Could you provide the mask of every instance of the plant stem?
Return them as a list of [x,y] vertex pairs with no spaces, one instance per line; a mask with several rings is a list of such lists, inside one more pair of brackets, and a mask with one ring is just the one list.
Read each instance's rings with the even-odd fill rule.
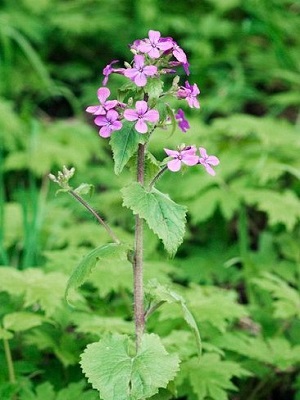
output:
[[14,384],[15,383],[16,383],[15,371],[14,370],[13,362],[12,358],[9,344],[8,339],[3,339],[6,361],[8,368],[9,378],[9,382]]
[[[134,261],[133,265],[134,279],[134,317],[135,323],[136,345],[136,350],[138,350],[140,345],[142,336],[144,331],[145,322],[144,307],[144,298],[143,275],[143,220],[136,214],[135,225],[135,240]],[[145,144],[139,144],[138,151],[137,176],[137,182],[143,185],[144,183],[144,174],[145,152]]]
[[149,185],[149,190],[151,190],[154,185],[160,178],[163,174],[168,168],[167,165],[163,167],[156,175],[152,180]]
[[114,233],[109,226],[100,216],[83,198],[79,195],[73,190],[71,189],[67,192],[73,197],[87,209],[96,219],[105,229],[109,235],[114,241],[115,243],[120,244],[120,241]]

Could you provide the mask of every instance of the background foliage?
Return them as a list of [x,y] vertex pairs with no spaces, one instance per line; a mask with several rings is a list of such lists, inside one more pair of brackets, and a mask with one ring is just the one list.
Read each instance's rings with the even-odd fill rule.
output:
[[[106,234],[72,199],[59,194],[56,198],[46,175],[65,164],[77,168],[74,184],[86,181],[95,185],[96,193],[90,201],[114,226],[119,236],[126,242],[132,240],[133,221],[130,211],[121,206],[120,188],[129,182],[131,171],[125,169],[119,177],[114,176],[112,159],[106,141],[100,139],[84,112],[86,106],[94,103],[96,90],[101,84],[102,68],[113,59],[128,60],[130,55],[127,45],[137,38],[146,37],[149,29],[161,30],[163,36],[173,36],[187,52],[191,65],[191,78],[201,89],[202,112],[190,116],[191,137],[221,159],[215,180],[191,168],[183,177],[167,173],[159,183],[161,189],[189,210],[186,239],[175,259],[167,259],[160,242],[150,231],[146,231],[146,280],[156,279],[181,293],[194,316],[201,332],[204,350],[201,360],[197,360],[197,347],[182,315],[182,309],[171,304],[163,307],[149,319],[148,330],[160,334],[168,351],[180,353],[181,369],[173,385],[152,399],[256,399],[300,400],[300,249],[300,219],[299,54],[300,47],[299,2],[287,0],[218,0],[170,2],[155,0],[3,0],[0,7],[0,335],[0,398],[27,400],[97,399],[97,395],[83,380],[79,364],[79,355],[87,344],[109,333],[132,333],[132,278],[129,262],[114,258],[109,265],[98,263],[89,280],[78,292],[69,294],[72,308],[63,301],[68,276],[85,254],[108,241]],[[183,141],[181,133],[169,134],[164,130],[155,136],[152,151],[163,158],[163,149]],[[111,80],[115,93],[123,77],[115,76]],[[9,370],[7,361],[11,355],[14,368]]]

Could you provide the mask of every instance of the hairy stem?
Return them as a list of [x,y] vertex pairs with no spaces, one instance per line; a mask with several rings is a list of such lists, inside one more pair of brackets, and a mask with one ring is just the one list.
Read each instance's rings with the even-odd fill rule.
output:
[[149,185],[149,190],[153,189],[152,188],[155,184],[160,178],[164,173],[165,172],[166,172],[168,168],[167,165],[163,167],[156,175],[152,180]]
[[96,219],[105,229],[109,235],[114,241],[115,243],[120,244],[120,241],[114,233],[109,226],[99,215],[80,195],[73,190],[71,189],[67,192],[86,208]]
[[16,384],[16,380],[14,368],[12,357],[8,340],[7,339],[3,339],[6,361],[8,369],[9,378],[9,382],[14,384],[15,382]]
[[[143,275],[143,220],[136,214],[135,227],[135,246],[133,267],[134,275],[134,316],[135,322],[136,344],[136,350],[138,350],[144,330],[145,323],[144,308],[144,298]],[[144,174],[145,152],[145,144],[139,144],[138,151],[137,179],[140,184],[144,184]]]

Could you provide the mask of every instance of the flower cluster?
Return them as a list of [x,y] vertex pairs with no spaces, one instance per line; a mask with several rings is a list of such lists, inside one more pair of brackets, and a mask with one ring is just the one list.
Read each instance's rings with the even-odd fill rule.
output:
[[[157,127],[163,128],[176,120],[179,128],[185,134],[190,127],[182,109],[172,110],[167,106],[168,112],[161,112],[161,101],[164,96],[172,96],[178,100],[185,100],[189,108],[200,108],[198,97],[200,91],[196,83],[191,84],[187,81],[180,86],[178,77],[174,78],[170,89],[163,92],[163,84],[157,84],[164,75],[176,73],[176,67],[183,67],[186,74],[190,75],[188,59],[185,53],[172,37],[161,37],[161,32],[150,30],[147,38],[135,40],[129,47],[134,56],[131,64],[125,63],[125,67],[117,68],[118,59],[111,61],[103,70],[103,86],[99,88],[97,93],[99,104],[87,107],[86,111],[95,116],[94,123],[100,127],[99,132],[101,137],[108,138],[116,131],[121,131],[125,121],[132,122],[135,130],[140,134],[146,134],[153,131]],[[214,156],[208,156],[205,148],[199,147],[200,156],[196,155],[196,146],[187,146],[174,150],[164,149],[170,159],[167,163],[168,170],[175,172],[180,170],[182,163],[190,166],[198,164],[203,165],[209,174],[214,176],[215,172],[211,166],[216,166],[220,161]],[[123,93],[127,91],[127,95],[122,100],[126,99],[127,103],[116,100],[109,100],[110,91],[106,86],[111,74],[119,74],[132,81],[131,85],[126,84]],[[173,118],[169,115],[173,111]]]
[[197,155],[197,148],[194,146],[188,146],[182,145],[184,146],[179,147],[178,151],[174,150],[167,149],[165,148],[164,150],[171,160],[167,162],[167,168],[171,171],[176,172],[181,169],[182,163],[188,166],[193,166],[199,164],[203,166],[209,174],[214,176],[215,172],[212,166],[217,166],[219,163],[219,159],[215,156],[211,155],[209,156],[204,148],[202,147],[199,148],[200,156]]

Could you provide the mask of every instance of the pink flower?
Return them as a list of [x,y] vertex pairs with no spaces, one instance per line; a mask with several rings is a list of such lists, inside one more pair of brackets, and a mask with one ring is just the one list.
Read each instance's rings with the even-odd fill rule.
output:
[[157,110],[149,109],[148,108],[147,102],[142,100],[143,101],[137,101],[136,104],[136,108],[134,109],[129,109],[125,110],[124,114],[124,118],[129,121],[137,121],[135,125],[135,127],[136,131],[143,134],[147,132],[148,131],[148,127],[146,123],[146,122],[150,122],[153,123],[158,122],[159,118],[159,114]]
[[101,126],[101,128],[99,131],[100,136],[105,138],[110,137],[113,131],[119,130],[122,128],[122,124],[118,119],[119,115],[117,111],[113,110],[109,110],[106,114],[107,115],[100,115],[96,117],[94,122],[97,126]]
[[156,74],[157,72],[157,67],[155,66],[145,66],[144,61],[145,59],[143,55],[135,55],[134,58],[134,64],[133,68],[129,68],[124,70],[124,75],[132,80],[137,86],[142,87],[146,85],[148,76],[152,76]]
[[187,164],[185,165],[191,166],[195,165],[199,162],[199,158],[196,154],[197,150],[195,146],[188,146],[190,147],[185,147],[184,149],[177,151],[168,149],[164,149],[167,155],[171,157],[173,157],[173,159],[167,163],[167,166],[170,171],[175,172],[179,171],[181,169],[182,163]]
[[107,87],[103,87],[98,89],[97,94],[100,104],[101,105],[95,106],[90,106],[86,108],[86,111],[95,115],[105,115],[107,111],[113,108],[118,104],[118,100],[106,101],[106,100],[110,95],[110,91]]
[[150,39],[147,38],[143,40],[136,46],[138,51],[148,54],[150,58],[155,58],[155,59],[160,57],[160,50],[165,51],[170,49],[174,46],[173,45],[172,41],[168,40],[161,40],[161,35],[159,31],[149,30],[148,34],[149,38]]
[[175,115],[176,120],[178,121],[178,125],[181,130],[185,133],[190,127],[190,126],[188,122],[185,118],[185,115],[183,110],[182,109],[178,109],[178,111]]
[[110,64],[106,65],[106,66],[103,70],[103,72],[104,78],[102,83],[105,87],[108,81],[108,78],[111,73],[116,73],[123,74],[123,73],[125,69],[123,68],[112,68],[112,65],[118,62],[120,60],[112,60]]
[[200,94],[200,91],[197,85],[198,84],[190,85],[188,81],[186,81],[184,87],[180,87],[177,92],[177,97],[181,99],[186,99],[188,103],[191,108],[200,108],[199,102],[196,95]]
[[216,156],[210,155],[212,156],[208,156],[205,148],[200,147],[199,149],[200,153],[199,161],[205,168],[208,173],[213,176],[216,174],[211,165],[214,166],[218,165],[220,161],[219,160]]

